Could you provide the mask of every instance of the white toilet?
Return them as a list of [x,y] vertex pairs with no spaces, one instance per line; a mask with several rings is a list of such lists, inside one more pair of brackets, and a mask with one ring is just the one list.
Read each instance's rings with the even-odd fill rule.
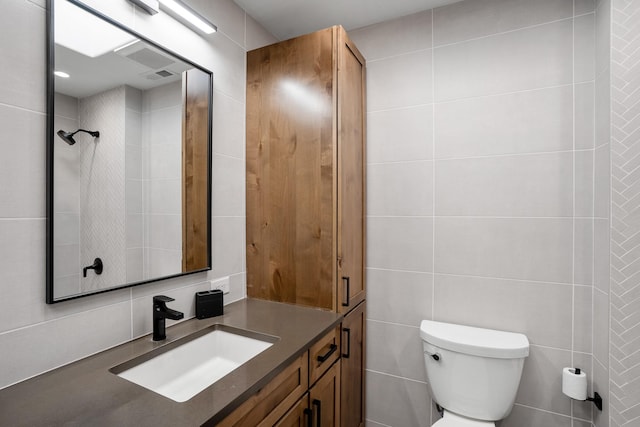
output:
[[508,416],[514,403],[520,380],[525,359],[529,353],[529,343],[527,337],[522,334],[423,320],[421,324],[421,331],[428,384],[433,398],[440,407],[444,408],[443,417],[435,423],[433,427],[494,427],[495,422]]

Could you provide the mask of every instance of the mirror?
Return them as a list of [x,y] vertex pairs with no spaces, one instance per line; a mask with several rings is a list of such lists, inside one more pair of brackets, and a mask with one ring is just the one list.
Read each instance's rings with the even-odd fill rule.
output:
[[47,276],[46,303],[52,303],[211,269],[211,109],[212,73],[167,50],[94,10],[74,0],[48,0],[47,231]]

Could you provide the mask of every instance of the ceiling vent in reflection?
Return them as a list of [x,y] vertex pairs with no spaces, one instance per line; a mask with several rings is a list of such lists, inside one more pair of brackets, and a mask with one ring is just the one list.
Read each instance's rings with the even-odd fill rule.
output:
[[140,76],[149,80],[158,80],[174,76],[177,73],[174,73],[165,69],[161,69],[163,70],[152,71],[140,74]]
[[175,63],[175,61],[172,57],[168,56],[161,51],[151,47],[142,41],[138,39],[136,42],[125,45],[118,49],[114,50],[115,53],[140,64],[146,68],[156,70],[167,67]]
[[144,48],[130,54],[126,56],[126,57],[147,67],[153,69],[158,69],[173,64],[174,62],[173,60],[155,51],[148,48],[149,47],[144,47]]

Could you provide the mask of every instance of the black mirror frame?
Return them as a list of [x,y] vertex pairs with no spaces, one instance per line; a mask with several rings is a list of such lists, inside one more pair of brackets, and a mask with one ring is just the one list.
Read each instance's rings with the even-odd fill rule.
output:
[[46,123],[46,225],[46,304],[52,304],[131,287],[208,271],[212,269],[212,149],[213,73],[209,70],[178,54],[150,40],[144,36],[77,0],[65,0],[70,3],[149,44],[204,72],[209,75],[208,130],[207,143],[208,147],[207,208],[207,253],[208,266],[204,268],[182,273],[114,286],[106,289],[102,289],[64,297],[55,298],[54,291],[54,226],[53,222],[54,206],[54,140],[55,136],[54,121],[55,78],[53,73],[55,66],[55,45],[54,0],[46,0],[46,106],[47,110]]

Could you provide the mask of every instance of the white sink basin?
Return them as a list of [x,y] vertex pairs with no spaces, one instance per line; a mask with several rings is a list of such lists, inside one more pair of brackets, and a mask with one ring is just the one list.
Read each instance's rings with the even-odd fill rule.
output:
[[189,336],[111,369],[112,372],[123,378],[178,402],[184,402],[273,345],[278,338],[271,336],[229,327],[224,325],[214,325],[212,327]]

